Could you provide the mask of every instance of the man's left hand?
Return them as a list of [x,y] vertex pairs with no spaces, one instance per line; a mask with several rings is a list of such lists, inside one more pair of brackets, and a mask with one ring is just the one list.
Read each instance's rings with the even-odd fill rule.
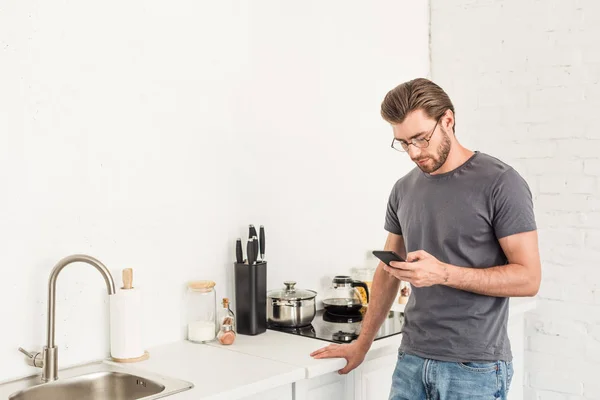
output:
[[394,261],[390,262],[390,266],[384,265],[384,270],[401,281],[405,281],[416,287],[428,287],[433,285],[446,283],[448,276],[447,266],[432,255],[423,250],[407,253],[406,262],[398,262]]

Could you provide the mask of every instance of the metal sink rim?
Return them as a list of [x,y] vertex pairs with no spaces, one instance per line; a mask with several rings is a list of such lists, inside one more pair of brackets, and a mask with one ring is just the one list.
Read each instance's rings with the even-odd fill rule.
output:
[[152,381],[160,385],[164,386],[164,390],[155,394],[141,398],[140,400],[151,400],[165,397],[188,390],[194,387],[193,383],[179,379],[157,374],[133,367],[129,366],[122,366],[108,361],[102,360],[67,368],[59,371],[59,379],[53,382],[43,383],[39,374],[0,383],[0,398],[8,399],[32,388],[44,385],[51,385],[57,383],[63,382],[68,379],[75,378],[94,373],[101,372],[113,372],[134,375],[147,380]]

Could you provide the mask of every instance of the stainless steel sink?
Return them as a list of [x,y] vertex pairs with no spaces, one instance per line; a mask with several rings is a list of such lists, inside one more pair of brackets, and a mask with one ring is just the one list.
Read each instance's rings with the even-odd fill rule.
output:
[[59,371],[62,378],[49,383],[41,383],[38,375],[0,385],[0,399],[19,400],[114,400],[155,399],[168,396],[194,387],[192,383],[165,377],[106,362],[98,362]]

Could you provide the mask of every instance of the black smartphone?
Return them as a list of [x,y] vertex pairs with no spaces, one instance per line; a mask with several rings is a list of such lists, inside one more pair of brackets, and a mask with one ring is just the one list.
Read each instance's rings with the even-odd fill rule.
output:
[[405,262],[405,259],[400,256],[396,253],[392,251],[383,251],[377,250],[372,252],[375,256],[387,265],[391,267],[390,262],[393,261]]

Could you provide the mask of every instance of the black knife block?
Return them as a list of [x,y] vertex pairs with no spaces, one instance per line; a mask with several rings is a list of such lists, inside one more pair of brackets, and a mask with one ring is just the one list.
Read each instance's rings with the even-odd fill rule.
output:
[[245,335],[255,335],[266,332],[267,327],[267,315],[266,317],[267,305],[266,289],[267,283],[267,264],[265,260],[252,265],[241,263],[234,263],[235,299],[235,313],[237,333]]

